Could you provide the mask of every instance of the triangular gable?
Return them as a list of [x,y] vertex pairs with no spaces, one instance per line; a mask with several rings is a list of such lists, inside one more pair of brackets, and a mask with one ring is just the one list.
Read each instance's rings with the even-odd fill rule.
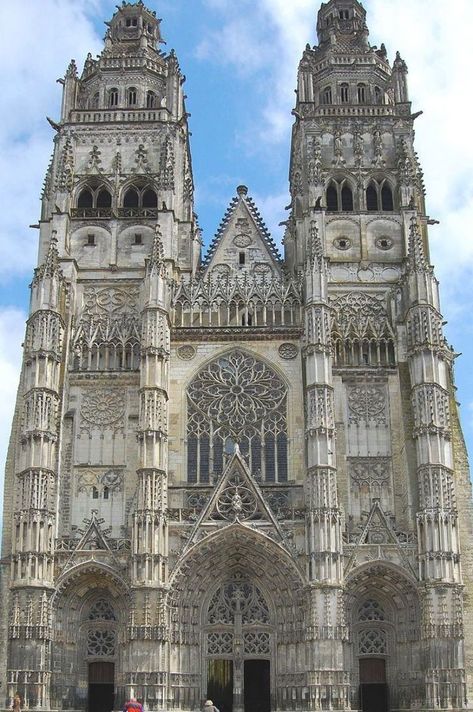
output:
[[263,274],[266,269],[269,277],[270,270],[274,274],[280,274],[282,261],[276,246],[270,235],[254,202],[247,194],[246,186],[240,186],[237,190],[238,195],[232,199],[214,239],[202,264],[202,270],[205,274],[217,267],[239,273],[259,271]]
[[249,469],[241,455],[237,444],[234,453],[206,506],[202,511],[192,530],[185,548],[186,550],[199,540],[202,528],[209,528],[213,529],[217,526],[228,526],[238,522],[243,524],[260,522],[263,526],[269,525],[275,538],[282,543],[286,543],[286,538],[272,511],[266,503],[260,488],[251,476]]
[[362,545],[381,546],[391,546],[395,548],[401,561],[415,575],[408,557],[406,553],[403,549],[395,532],[386,514],[381,507],[380,500],[375,497],[367,519],[356,542],[355,546],[345,571],[345,576],[354,567],[359,549]]
[[93,509],[92,515],[87,527],[83,533],[81,538],[75,548],[75,552],[82,551],[110,551],[105,535],[101,528],[99,520],[97,516],[97,511]]

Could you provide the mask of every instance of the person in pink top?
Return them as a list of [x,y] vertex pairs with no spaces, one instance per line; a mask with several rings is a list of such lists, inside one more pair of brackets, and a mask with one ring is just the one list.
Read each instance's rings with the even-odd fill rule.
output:
[[137,701],[136,698],[132,697],[125,704],[123,708],[123,712],[144,712],[142,704]]

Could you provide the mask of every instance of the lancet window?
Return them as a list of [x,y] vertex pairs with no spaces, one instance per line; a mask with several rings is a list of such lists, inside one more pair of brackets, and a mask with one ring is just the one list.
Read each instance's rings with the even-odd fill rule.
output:
[[81,189],[77,198],[77,207],[73,212],[74,217],[111,217],[112,196],[108,187],[102,184],[90,182]]
[[368,211],[384,211],[389,212],[394,210],[393,192],[387,180],[375,181],[377,180],[372,180],[368,186],[366,193],[366,206]]
[[243,351],[236,350],[209,363],[193,380],[188,387],[187,464],[189,482],[209,483],[221,474],[237,443],[254,477],[265,482],[286,482],[288,475],[287,399],[287,388],[278,375],[269,366]]
[[353,194],[350,186],[347,180],[343,179],[339,180],[332,180],[327,187],[326,197],[327,212],[352,212],[354,208],[353,199]]
[[395,337],[386,310],[383,299],[364,293],[342,295],[333,302],[334,316],[332,327],[332,334],[334,357],[334,366],[339,367],[393,367],[396,361],[395,346]]
[[123,206],[119,211],[120,217],[156,217],[157,213],[158,198],[156,190],[152,185],[146,184],[135,183],[126,189],[123,198]]
[[147,108],[156,108],[158,105],[158,97],[156,93],[150,90],[147,92],[146,99],[146,104]]

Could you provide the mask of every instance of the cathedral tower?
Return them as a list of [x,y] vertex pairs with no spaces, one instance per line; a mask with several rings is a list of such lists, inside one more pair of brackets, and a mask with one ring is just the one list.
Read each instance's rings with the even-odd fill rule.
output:
[[391,64],[385,49],[370,46],[365,10],[357,0],[331,0],[318,11],[318,45],[305,50],[299,67],[290,163],[291,204],[284,240],[285,257],[280,255],[246,186],[239,185],[204,258],[193,206],[193,184],[182,76],[175,53],[162,53],[160,21],[142,2],[121,4],[108,24],[104,48],[97,60],[88,55],[80,77],[73,61],[64,76],[62,109],[43,192],[38,266],[34,273],[21,376],[5,478],[5,510],[1,566],[0,689],[7,710],[18,691],[28,709],[109,712],[134,695],[150,710],[195,710],[210,696],[223,712],[294,710],[473,710],[473,619],[470,598],[473,570],[468,551],[473,535],[470,482],[453,387],[453,354],[443,336],[437,284],[428,254],[428,228],[422,172],[414,148],[414,120],[407,87],[407,66],[398,53]]

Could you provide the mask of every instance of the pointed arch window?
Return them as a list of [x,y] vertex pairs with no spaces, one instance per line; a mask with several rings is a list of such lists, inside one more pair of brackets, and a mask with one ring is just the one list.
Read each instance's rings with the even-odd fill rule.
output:
[[105,186],[92,179],[90,183],[81,189],[77,198],[77,208],[73,209],[72,213],[73,217],[108,217],[111,215],[112,201],[112,196],[110,190]]
[[131,217],[143,213],[143,217],[147,215],[149,210],[155,212],[148,215],[152,216],[155,215],[158,203],[158,198],[156,190],[152,186],[140,183],[137,183],[128,187],[125,192],[123,198],[123,207],[119,213],[122,217]]
[[353,192],[350,185],[347,180],[343,179],[339,180],[332,180],[326,190],[326,203],[328,212],[352,212],[354,208]]
[[90,189],[84,188],[79,195],[77,204],[78,208],[93,208],[93,195]]
[[288,475],[287,404],[287,388],[274,370],[260,360],[238,349],[213,361],[201,370],[191,382],[187,390],[188,417],[187,426],[187,465],[189,482],[209,483],[222,473],[227,459],[235,443],[239,444],[240,451],[255,478],[268,482],[286,482]]
[[333,104],[332,103],[332,90],[330,86],[328,86],[323,89],[322,94],[322,104],[327,105]]
[[108,95],[108,104],[110,108],[114,108],[118,106],[119,95],[118,90],[118,89],[114,87],[109,90]]
[[366,190],[366,206],[368,211],[379,211],[390,212],[394,210],[394,203],[393,192],[391,186],[386,179],[380,181],[372,180]]
[[374,100],[375,104],[380,105],[384,103],[383,98],[383,93],[380,87],[375,85],[374,90]]
[[347,83],[342,83],[340,86],[340,99],[342,104],[350,103],[349,102],[349,84]]

